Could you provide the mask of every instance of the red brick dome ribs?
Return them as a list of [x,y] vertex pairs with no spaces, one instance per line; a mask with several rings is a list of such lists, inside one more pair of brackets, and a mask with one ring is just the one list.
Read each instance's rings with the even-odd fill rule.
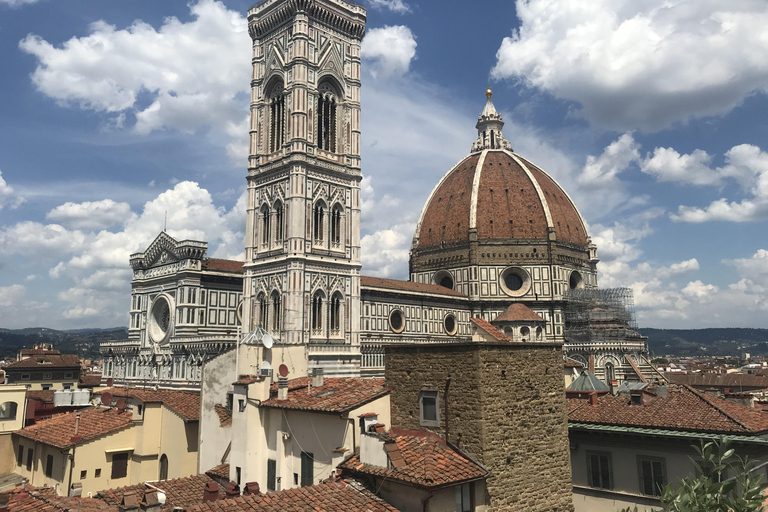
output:
[[548,175],[535,165],[506,149],[489,149],[470,155],[460,162],[440,181],[425,205],[414,239],[414,249],[469,241],[471,230],[476,230],[478,241],[548,239],[550,230],[558,241],[574,243],[586,247],[589,242],[585,223],[575,206],[562,188]]

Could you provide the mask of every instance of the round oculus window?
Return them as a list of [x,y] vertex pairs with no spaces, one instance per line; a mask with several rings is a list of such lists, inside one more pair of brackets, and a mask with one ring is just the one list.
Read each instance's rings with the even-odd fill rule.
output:
[[438,272],[434,276],[434,283],[443,287],[450,289],[454,289],[454,282],[452,274],[447,271],[443,270]]
[[161,295],[155,299],[150,310],[148,322],[148,333],[151,340],[156,343],[162,343],[168,336],[172,326],[171,305],[167,297]]
[[402,311],[396,309],[392,310],[389,316],[389,324],[392,331],[396,333],[400,333],[404,330],[405,324],[404,316]]
[[450,314],[444,318],[444,328],[446,333],[450,335],[454,335],[457,331],[457,325],[456,320],[454,315]]
[[573,271],[570,275],[569,281],[569,285],[571,289],[580,289],[584,287],[584,281],[582,276],[578,271]]
[[500,278],[500,284],[505,293],[512,296],[521,296],[528,292],[530,288],[530,277],[527,271],[518,267],[510,267],[502,272]]

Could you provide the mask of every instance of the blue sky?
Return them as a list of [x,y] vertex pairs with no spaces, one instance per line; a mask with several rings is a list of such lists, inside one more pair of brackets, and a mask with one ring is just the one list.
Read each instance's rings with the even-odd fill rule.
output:
[[[619,0],[440,1],[368,0],[368,32],[363,44],[363,273],[407,279],[408,248],[420,209],[437,180],[469,151],[488,82],[513,148],[552,174],[571,195],[585,216],[600,256],[599,285],[633,287],[640,325],[659,327],[768,327],[768,243],[766,239],[768,212],[768,42],[763,34],[768,22],[768,4],[761,0]],[[185,2],[65,0],[0,0],[0,316],[0,327],[45,326],[59,328],[126,325],[130,285],[128,254],[142,250],[162,229],[166,212],[171,235],[208,241],[210,256],[236,258],[243,252],[245,166],[250,46],[244,16],[249,2],[200,0]]]

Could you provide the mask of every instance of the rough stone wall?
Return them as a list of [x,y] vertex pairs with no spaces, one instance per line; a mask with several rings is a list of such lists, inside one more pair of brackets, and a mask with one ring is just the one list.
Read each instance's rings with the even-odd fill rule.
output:
[[[562,352],[559,344],[498,344],[476,343],[457,345],[386,347],[385,377],[391,389],[392,427],[428,430],[445,437],[482,463],[491,472],[487,484],[491,510],[506,511],[572,511],[571,478],[565,397],[562,373]],[[423,390],[439,391],[441,426],[431,428],[420,426],[419,392]],[[445,401],[445,381],[450,374],[447,408]]]

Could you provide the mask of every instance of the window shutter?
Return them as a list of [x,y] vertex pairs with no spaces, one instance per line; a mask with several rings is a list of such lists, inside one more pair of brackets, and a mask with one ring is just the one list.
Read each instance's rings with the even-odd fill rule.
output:
[[128,453],[118,453],[112,455],[112,465],[111,478],[113,479],[122,478],[127,476]]
[[267,464],[268,465],[267,470],[267,491],[276,491],[276,460],[268,459]]
[[313,466],[314,458],[312,453],[302,452],[301,455],[301,486],[309,486],[313,485],[314,481]]
[[53,465],[53,456],[49,454],[48,456],[47,454],[45,473],[46,476],[51,477],[52,473]]

